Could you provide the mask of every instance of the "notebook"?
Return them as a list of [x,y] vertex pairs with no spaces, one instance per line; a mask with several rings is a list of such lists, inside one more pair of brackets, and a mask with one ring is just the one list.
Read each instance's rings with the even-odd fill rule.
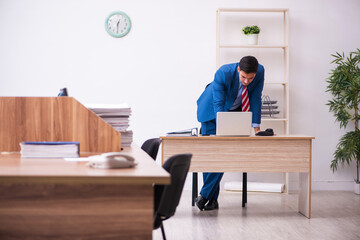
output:
[[252,122],[252,112],[219,112],[217,113],[216,134],[218,136],[250,136],[251,134],[252,128],[251,130]]

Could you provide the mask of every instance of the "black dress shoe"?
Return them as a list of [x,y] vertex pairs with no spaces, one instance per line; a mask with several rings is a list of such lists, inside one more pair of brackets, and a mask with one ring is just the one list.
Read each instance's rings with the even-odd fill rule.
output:
[[218,201],[214,199],[213,199],[209,201],[204,208],[205,212],[206,211],[212,210],[219,209]]
[[204,208],[205,204],[209,201],[208,200],[204,198],[200,195],[195,199],[195,201],[197,206],[201,211],[205,209]]

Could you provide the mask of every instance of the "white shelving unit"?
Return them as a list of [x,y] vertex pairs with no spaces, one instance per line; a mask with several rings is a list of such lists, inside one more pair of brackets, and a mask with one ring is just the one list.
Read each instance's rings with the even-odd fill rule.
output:
[[[281,92],[281,96],[277,96],[282,99],[281,117],[275,118],[266,118],[262,117],[262,125],[268,124],[272,127],[274,125],[281,125],[277,128],[283,129],[280,133],[288,135],[289,133],[289,9],[218,9],[216,15],[216,63],[217,69],[222,65],[230,62],[221,61],[221,51],[230,50],[238,51],[238,50],[250,52],[253,51],[268,51],[270,50],[275,51],[279,50],[281,53],[277,52],[278,55],[281,54],[282,68],[282,76],[273,81],[267,81],[267,76],[265,79],[264,91],[269,88],[279,88],[278,92]],[[231,21],[232,27],[236,28],[240,36],[244,39],[244,35],[240,34],[242,28],[248,25],[257,25],[261,28],[261,20],[268,21],[267,17],[274,15],[279,18],[277,26],[282,24],[282,29],[278,29],[279,33],[281,30],[282,39],[277,39],[274,41],[269,41],[263,44],[257,45],[247,45],[246,43],[239,41],[239,43],[223,43],[221,37],[221,29],[226,27],[226,22],[221,23],[221,19],[225,14],[246,15],[243,23],[236,21]],[[288,192],[289,180],[289,173],[283,173],[283,182],[285,186],[285,192]],[[277,33],[270,32],[267,27],[273,27],[269,23],[265,29],[261,29],[260,37],[265,34],[269,35]],[[249,20],[245,18],[250,14],[254,14],[257,16]],[[278,133],[278,130],[275,126],[274,131]],[[239,40],[236,34],[235,41]],[[265,73],[268,71],[265,64]],[[261,64],[261,59],[259,61]]]
[[[282,128],[283,134],[289,134],[289,64],[289,13],[288,9],[218,9],[217,12],[216,41],[216,65],[218,69],[222,65],[229,62],[221,62],[220,56],[221,50],[225,49],[244,50],[248,50],[255,49],[253,50],[266,49],[280,49],[282,53],[283,71],[283,75],[281,80],[271,82],[267,82],[265,77],[265,83],[264,90],[270,86],[280,86],[282,89],[282,117],[276,118],[266,118],[262,117],[262,122],[278,122],[282,123]],[[282,31],[283,39],[279,42],[272,42],[271,44],[253,45],[247,45],[242,43],[236,44],[225,44],[221,42],[221,30],[222,26],[220,21],[222,16],[228,13],[245,14],[252,13],[256,13],[257,15],[273,13],[277,15],[282,18]],[[243,26],[239,25],[238,31],[241,32]]]

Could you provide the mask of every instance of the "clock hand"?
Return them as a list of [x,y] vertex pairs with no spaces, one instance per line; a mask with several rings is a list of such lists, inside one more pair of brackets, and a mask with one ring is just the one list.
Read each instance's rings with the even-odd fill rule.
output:
[[119,33],[119,29],[120,19],[118,19],[117,24],[117,35]]

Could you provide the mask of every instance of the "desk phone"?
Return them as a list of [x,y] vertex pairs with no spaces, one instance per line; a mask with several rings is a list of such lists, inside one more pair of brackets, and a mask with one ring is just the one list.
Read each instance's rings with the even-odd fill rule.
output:
[[97,168],[101,168],[105,169],[110,168],[126,168],[133,167],[138,164],[137,163],[134,157],[129,154],[127,154],[120,152],[111,152],[107,153],[104,153],[100,155],[97,155],[88,157],[89,159],[88,166],[90,167]]

